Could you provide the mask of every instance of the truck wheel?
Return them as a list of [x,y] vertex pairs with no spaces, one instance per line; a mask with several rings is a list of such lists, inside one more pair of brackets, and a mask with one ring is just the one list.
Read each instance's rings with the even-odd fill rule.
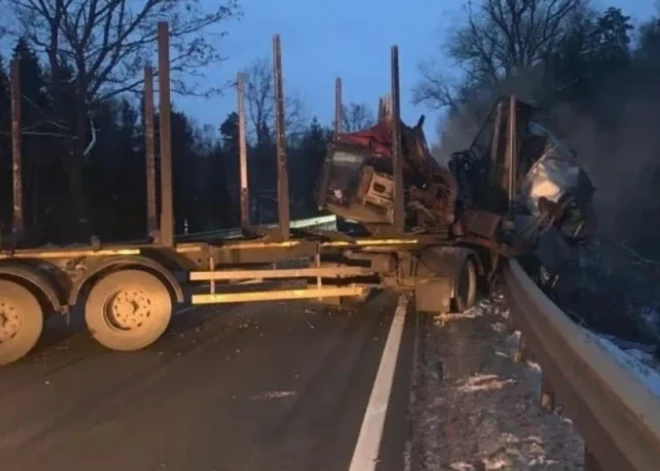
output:
[[32,350],[37,343],[43,330],[44,321],[43,310],[36,296],[21,284],[7,280],[0,280],[0,365],[5,365],[18,360]]
[[107,275],[92,287],[85,305],[85,316],[86,324],[93,337],[101,344],[110,349],[118,351],[131,351],[145,348],[160,338],[168,326],[172,313],[172,299],[166,287],[156,276],[142,270],[121,270]]
[[461,313],[471,308],[476,304],[477,286],[477,273],[475,264],[471,257],[466,257],[462,265],[455,282],[454,303],[457,312]]

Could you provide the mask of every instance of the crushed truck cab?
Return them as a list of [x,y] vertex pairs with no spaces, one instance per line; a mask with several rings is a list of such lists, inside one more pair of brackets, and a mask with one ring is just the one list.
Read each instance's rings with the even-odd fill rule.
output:
[[[512,97],[503,97],[498,99],[470,147],[464,151],[453,154],[447,167],[440,165],[431,155],[423,130],[424,116],[412,127],[400,122],[402,173],[406,232],[421,234],[436,234],[450,244],[467,244],[489,249],[508,257],[517,256],[544,246],[552,239],[563,246],[553,256],[555,265],[567,248],[591,237],[594,224],[591,203],[594,187],[573,153],[545,128],[532,120],[537,109]],[[320,184],[319,205],[339,217],[357,222],[369,233],[375,235],[390,232],[394,221],[395,181],[391,114],[384,111],[375,127],[352,133],[337,133],[329,148]]]
[[[377,233],[380,228],[394,223],[394,197],[395,187],[393,175],[391,116],[386,114],[375,126],[359,132],[337,134],[329,147],[325,169],[321,184],[322,190],[320,206],[341,217],[359,222],[372,233]],[[406,211],[406,230],[440,232],[447,231],[454,221],[457,183],[450,171],[437,163],[431,156],[422,128],[424,120],[423,116],[413,128],[401,123],[401,134],[403,161],[403,178],[405,189]]]

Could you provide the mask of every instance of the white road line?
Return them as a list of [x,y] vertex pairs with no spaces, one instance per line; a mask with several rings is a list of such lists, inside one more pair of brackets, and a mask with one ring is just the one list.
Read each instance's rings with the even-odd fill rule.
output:
[[408,305],[408,297],[401,294],[392,321],[364,417],[350,466],[349,471],[370,471],[376,469],[379,451],[392,388]]

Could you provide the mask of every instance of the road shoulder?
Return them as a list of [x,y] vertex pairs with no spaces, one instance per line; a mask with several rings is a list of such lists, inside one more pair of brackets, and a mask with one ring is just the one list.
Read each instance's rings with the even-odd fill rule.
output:
[[500,296],[496,295],[463,315],[443,320],[442,318],[429,318],[424,321],[419,350],[420,365],[413,384],[411,414],[414,419],[413,439],[409,449],[410,469],[414,471],[438,470],[461,471],[505,469],[510,470],[549,469],[582,470],[583,443],[568,420],[542,410],[539,405],[540,383],[540,371],[535,364],[519,364],[514,359],[517,348],[517,335],[509,333],[506,326],[507,311]]

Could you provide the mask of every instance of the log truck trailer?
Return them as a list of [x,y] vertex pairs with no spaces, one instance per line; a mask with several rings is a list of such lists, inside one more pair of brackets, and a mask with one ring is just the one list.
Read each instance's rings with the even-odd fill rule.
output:
[[[398,47],[392,46],[392,83],[390,107],[383,106],[380,122],[374,128],[351,134],[337,133],[331,144],[320,180],[318,205],[332,214],[309,221],[290,221],[283,104],[281,52],[279,35],[273,37],[278,177],[278,225],[267,229],[250,225],[242,74],[237,79],[240,140],[241,227],[230,239],[223,233],[184,238],[174,236],[171,163],[169,45],[167,22],[158,24],[158,65],[160,120],[160,166],[156,166],[154,138],[153,71],[145,67],[145,102],[148,240],[106,246],[95,237],[86,245],[29,248],[21,241],[23,208],[18,63],[12,63],[13,231],[0,238],[0,364],[9,364],[25,356],[37,344],[49,315],[70,315],[75,306],[81,306],[89,334],[106,348],[119,351],[141,350],[156,341],[166,330],[177,304],[188,303],[195,305],[297,299],[314,300],[338,305],[363,301],[372,290],[387,289],[412,292],[418,312],[462,311],[474,305],[479,281],[492,278],[502,257],[537,249],[544,234],[555,233],[554,243],[566,246],[583,237],[584,216],[591,195],[588,181],[575,161],[556,151],[556,142],[544,131],[529,124],[529,107],[510,97],[499,100],[491,117],[468,150],[453,156],[448,170],[432,159],[423,135],[421,120],[415,127],[406,127],[399,119]],[[359,222],[365,232],[359,236],[335,230],[335,215]],[[525,145],[540,149],[540,154],[525,153]],[[156,204],[157,184],[160,188],[160,205]],[[586,188],[584,199],[574,190]]]

